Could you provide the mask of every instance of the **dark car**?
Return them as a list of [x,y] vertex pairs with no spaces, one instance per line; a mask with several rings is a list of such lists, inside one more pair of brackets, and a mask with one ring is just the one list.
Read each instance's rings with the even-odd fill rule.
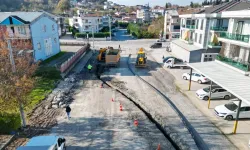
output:
[[162,47],[162,43],[154,43],[154,44],[149,47],[151,48],[161,48]]

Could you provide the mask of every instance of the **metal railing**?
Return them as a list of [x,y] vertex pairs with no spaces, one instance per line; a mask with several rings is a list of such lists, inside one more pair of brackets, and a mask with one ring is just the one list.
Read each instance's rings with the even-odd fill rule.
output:
[[228,29],[228,27],[222,27],[212,26],[211,25],[210,30],[219,31],[227,31]]
[[211,46],[222,46],[222,43],[219,42],[219,43],[208,42],[208,45]]
[[229,65],[239,69],[243,71],[250,71],[249,64],[250,63],[244,63],[236,61],[230,58],[225,57],[220,55],[217,55],[216,60],[218,60]]
[[61,73],[63,73],[69,69],[72,65],[74,63],[79,59],[84,52],[88,49],[88,45],[85,45],[80,49],[72,56],[66,61],[62,64],[61,63],[60,69]]
[[191,29],[195,29],[195,25],[186,25],[186,28]]
[[230,33],[223,32],[218,34],[220,38],[226,38],[227,39],[239,41],[249,43],[249,39],[250,35],[244,35],[240,34]]

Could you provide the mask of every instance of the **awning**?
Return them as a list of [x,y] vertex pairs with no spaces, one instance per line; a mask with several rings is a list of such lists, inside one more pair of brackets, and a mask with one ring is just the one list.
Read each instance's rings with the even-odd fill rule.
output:
[[250,77],[246,76],[243,74],[218,62],[216,61],[210,61],[212,62],[193,63],[189,63],[188,66],[189,66],[198,72],[204,75],[212,81],[218,85],[225,89],[238,98],[247,104],[250,105]]

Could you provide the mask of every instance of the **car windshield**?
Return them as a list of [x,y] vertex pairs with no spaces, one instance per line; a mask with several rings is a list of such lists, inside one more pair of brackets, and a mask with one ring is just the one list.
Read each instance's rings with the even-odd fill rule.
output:
[[204,88],[203,90],[208,93],[210,91],[210,87],[206,87],[208,88]]
[[225,107],[230,110],[233,111],[237,109],[238,107],[235,103],[231,102],[232,103],[225,104]]
[[205,76],[201,74],[202,77],[206,77]]

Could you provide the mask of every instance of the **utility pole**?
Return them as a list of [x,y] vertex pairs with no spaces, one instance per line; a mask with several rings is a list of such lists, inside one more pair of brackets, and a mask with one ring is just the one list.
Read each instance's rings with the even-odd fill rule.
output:
[[[15,73],[16,71],[15,60],[14,62],[13,52],[11,44],[11,40],[9,38],[7,41],[9,52],[10,62],[12,66],[12,72]],[[23,108],[23,104],[18,100],[19,105],[20,115],[22,123],[22,126],[25,127],[26,127],[26,122]]]
[[94,26],[92,22],[92,37],[93,47],[94,49]]
[[109,15],[109,23],[110,35],[110,40],[111,42],[112,35],[111,31],[112,33],[111,26],[111,15]]

